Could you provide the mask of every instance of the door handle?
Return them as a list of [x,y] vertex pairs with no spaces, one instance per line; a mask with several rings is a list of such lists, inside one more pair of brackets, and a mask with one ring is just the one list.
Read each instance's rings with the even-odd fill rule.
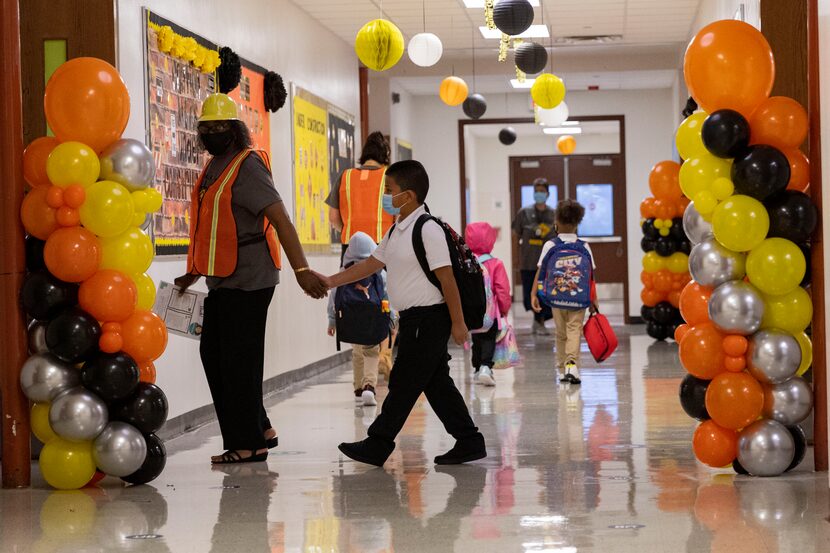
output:
[[619,259],[620,258],[624,256],[624,249],[622,245],[623,244],[620,244],[617,249],[616,251],[616,255]]

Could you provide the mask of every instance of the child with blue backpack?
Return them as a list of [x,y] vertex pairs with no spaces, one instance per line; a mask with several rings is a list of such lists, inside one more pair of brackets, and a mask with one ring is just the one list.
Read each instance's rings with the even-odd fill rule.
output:
[[558,236],[545,244],[539,262],[535,280],[539,290],[531,300],[534,311],[540,312],[543,304],[552,308],[556,331],[556,363],[561,383],[581,384],[579,365],[580,345],[585,312],[590,309],[592,313],[598,310],[595,282],[593,276],[596,266],[590,246],[578,238],[577,229],[585,214],[585,208],[575,200],[563,200],[557,204],[555,222]]

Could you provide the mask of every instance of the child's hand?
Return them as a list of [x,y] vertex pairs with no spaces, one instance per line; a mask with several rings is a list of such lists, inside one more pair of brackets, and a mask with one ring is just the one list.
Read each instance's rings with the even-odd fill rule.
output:
[[462,346],[466,342],[468,338],[469,332],[464,322],[463,321],[459,323],[453,323],[452,328],[452,336],[454,341],[457,345]]
[[592,314],[595,314],[599,312],[599,309],[598,302],[594,301],[589,308],[589,312]]
[[532,310],[536,313],[540,313],[542,310],[538,296],[534,295],[531,298],[531,304]]
[[336,332],[336,328],[333,326],[329,326],[327,330],[328,337],[329,336],[331,337],[335,336]]

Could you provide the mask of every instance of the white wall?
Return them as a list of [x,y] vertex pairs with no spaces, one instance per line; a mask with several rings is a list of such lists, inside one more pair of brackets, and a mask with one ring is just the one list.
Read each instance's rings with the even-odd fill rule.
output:
[[[396,104],[390,103],[390,128],[391,144],[393,151],[393,161],[398,161],[395,153],[396,147],[396,141],[399,140],[412,144],[414,155],[418,156],[417,145],[413,143],[413,97],[404,89],[393,84],[392,84],[390,93],[399,93],[400,101]],[[370,103],[375,100],[370,97]]]
[[[119,69],[127,84],[132,100],[132,112],[125,136],[145,140],[144,80],[146,71],[142,43],[143,24],[141,10],[143,6],[209,39],[231,47],[242,57],[281,74],[287,83],[291,81],[357,116],[359,112],[358,64],[351,46],[324,28],[303,11],[287,0],[236,0],[232,3],[206,2],[199,0],[118,0],[118,55]],[[331,355],[335,352],[334,342],[325,336],[326,319],[324,302],[314,303],[304,296],[289,271],[283,271],[283,283],[279,286],[270,310],[266,344],[265,378],[295,369]],[[169,397],[171,418],[211,402],[203,374],[196,341],[171,335],[167,350],[157,362],[158,382]],[[292,154],[290,106],[271,115],[271,137],[274,180],[284,199],[289,212],[293,213]],[[186,270],[184,260],[164,258],[155,261],[149,272],[153,279],[171,281]],[[309,258],[313,267],[329,273],[337,270],[339,259],[333,256]]]
[[[822,109],[821,114],[821,126],[822,130],[830,128],[830,66],[827,62],[830,58],[830,0],[818,0],[819,34],[820,83],[821,91],[820,105]],[[823,234],[824,260],[830,259],[830,224],[825,220],[822,226]],[[830,136],[822,136],[821,155],[824,160],[830,159]],[[830,164],[825,162],[822,166],[822,183],[825,187],[830,181]],[[830,194],[823,194],[821,210],[822,213],[830,213]],[[830,272],[825,271],[824,282],[825,290],[830,290]],[[830,343],[830,328],[827,328],[824,338],[825,344]],[[827,391],[827,401],[830,402],[830,387]],[[830,434],[830,423],[827,430]],[[821,336],[813,339],[822,339]]]

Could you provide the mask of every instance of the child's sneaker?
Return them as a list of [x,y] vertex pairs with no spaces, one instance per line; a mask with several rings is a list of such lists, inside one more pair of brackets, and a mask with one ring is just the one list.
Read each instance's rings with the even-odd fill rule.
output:
[[495,386],[496,383],[494,377],[492,368],[485,366],[481,368],[478,374],[477,382],[486,386]]
[[375,390],[373,386],[367,384],[363,389],[361,393],[361,399],[364,406],[376,406],[377,404]]
[[363,396],[362,398],[363,390],[361,389],[356,389],[354,394],[355,398],[355,402],[360,405],[363,401]]
[[575,362],[568,362],[565,367],[566,369],[566,373],[563,379],[568,382],[572,384],[581,384],[581,380],[579,377],[579,370]]

